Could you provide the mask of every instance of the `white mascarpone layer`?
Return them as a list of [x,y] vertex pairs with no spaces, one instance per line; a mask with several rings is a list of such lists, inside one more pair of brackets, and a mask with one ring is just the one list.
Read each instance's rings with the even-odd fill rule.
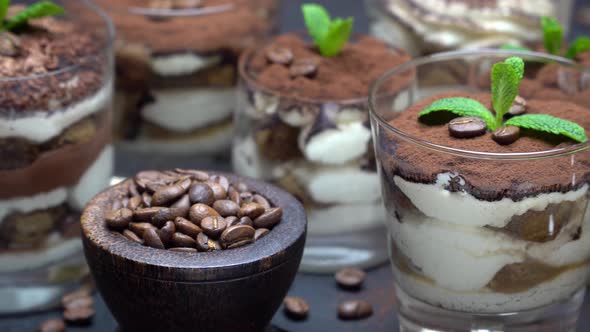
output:
[[27,197],[19,197],[6,200],[0,200],[0,225],[6,216],[12,213],[28,213],[37,210],[42,210],[58,206],[67,201],[75,209],[81,211],[86,203],[95,195],[108,186],[113,170],[114,151],[112,146],[107,145],[92,165],[83,175],[77,185],[68,188],[62,187],[46,192]]
[[68,127],[91,114],[104,110],[112,100],[112,95],[113,85],[111,81],[93,95],[79,102],[64,109],[52,111],[50,114],[45,111],[36,111],[27,112],[26,117],[8,118],[0,118],[0,138],[15,137],[20,137],[25,138],[36,143],[43,143],[55,137]]
[[64,240],[58,237],[54,243],[38,250],[25,251],[5,253],[0,253],[0,273],[5,273],[18,271],[33,270],[39,268],[61,261],[82,250],[82,243],[79,238],[75,238]]
[[223,120],[229,118],[232,114],[235,107],[235,88],[221,88],[217,89],[211,88],[200,89],[190,88],[176,88],[174,89],[156,90],[152,91],[155,101],[144,106],[141,113],[144,119],[170,131],[181,132],[189,132]]
[[548,205],[568,201],[575,201],[587,194],[589,186],[586,184],[577,190],[564,193],[554,193],[540,194],[534,197],[526,198],[516,202],[509,198],[504,198],[498,201],[491,202],[479,200],[467,192],[450,192],[444,189],[448,184],[451,178],[455,174],[447,173],[438,174],[435,184],[424,184],[407,181],[398,176],[394,176],[394,182],[419,210],[427,216],[451,223],[472,226],[485,226],[504,227],[513,216],[521,215],[530,210],[539,211],[546,209]]
[[220,63],[222,59],[221,55],[206,56],[202,56],[191,53],[179,53],[175,54],[156,56],[151,58],[151,66],[154,73],[163,76],[175,76],[192,74],[200,70],[214,66]]

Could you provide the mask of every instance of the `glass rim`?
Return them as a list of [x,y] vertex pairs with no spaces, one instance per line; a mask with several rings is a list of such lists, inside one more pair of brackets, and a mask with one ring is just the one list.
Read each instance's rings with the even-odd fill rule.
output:
[[[115,26],[114,25],[110,18],[103,9],[98,6],[91,0],[64,0],[67,1],[74,1],[82,3],[87,9],[100,17],[107,32],[107,38],[103,48],[100,48],[99,51],[81,57],[81,59],[91,58],[105,52],[107,52],[113,48],[116,32]],[[0,83],[5,82],[15,82],[46,78],[51,77],[72,71],[79,67],[81,64],[73,64],[60,69],[38,74],[34,74],[12,77],[4,77],[0,78]]]
[[[93,0],[103,8],[110,10],[114,10],[121,14],[126,14],[138,16],[146,16],[165,19],[166,18],[195,17],[220,13],[221,13],[235,9],[235,4],[230,0],[220,4],[210,5],[197,8],[175,9],[153,8],[147,5],[135,5],[115,3],[114,1],[100,0]],[[104,3],[106,2],[113,2],[111,3]]]
[[475,159],[522,160],[540,159],[570,155],[590,148],[590,140],[584,143],[578,143],[569,146],[540,151],[520,152],[486,152],[461,149],[431,142],[409,134],[393,126],[378,113],[376,103],[379,96],[378,90],[386,80],[400,73],[422,65],[457,59],[467,56],[489,56],[504,57],[519,56],[525,58],[540,60],[546,60],[590,74],[590,68],[582,65],[563,57],[531,51],[491,49],[481,49],[479,50],[466,50],[443,52],[414,59],[391,69],[378,78],[370,87],[369,96],[369,113],[372,118],[389,131],[394,133],[405,141],[419,146],[428,149],[451,155]]

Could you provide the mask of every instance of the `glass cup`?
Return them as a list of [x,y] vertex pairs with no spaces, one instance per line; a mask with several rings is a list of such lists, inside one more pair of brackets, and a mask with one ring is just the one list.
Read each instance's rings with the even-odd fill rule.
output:
[[[65,0],[56,2],[65,8],[66,15],[38,20],[30,27],[16,34],[22,41],[32,29],[38,29],[37,35],[44,36],[39,24],[47,24],[54,35],[46,41],[47,47],[67,47],[68,52],[56,52],[56,63],[48,62],[42,57],[35,57],[30,48],[26,63],[36,68],[34,74],[3,76],[0,80],[0,227],[0,314],[13,313],[44,309],[57,304],[63,292],[77,286],[87,274],[79,234],[79,216],[86,202],[109,184],[113,169],[113,149],[111,145],[111,107],[113,91],[113,64],[112,45],[114,30],[108,18],[88,0]],[[2,70],[9,68],[14,61],[18,67],[22,60],[2,55]],[[85,18],[92,18],[96,25],[89,27]],[[30,2],[13,1],[13,6]],[[44,68],[34,61],[42,61]]]
[[545,0],[537,1],[533,4],[525,1],[510,1],[501,3],[469,1],[455,1],[451,4],[439,5],[445,1],[433,1],[427,2],[412,0],[365,0],[369,19],[369,29],[371,34],[396,46],[404,48],[413,55],[417,56],[458,49],[468,49],[495,48],[504,44],[536,46],[542,43],[542,31],[539,20],[544,16],[556,17],[568,30],[574,4],[574,0]]
[[[528,331],[574,331],[590,270],[590,215],[587,210],[589,196],[590,143],[553,145],[548,149],[512,152],[499,148],[491,152],[462,148],[470,142],[454,140],[447,146],[420,138],[420,134],[432,129],[421,127],[411,134],[398,128],[400,121],[415,119],[408,109],[417,104],[413,110],[427,106],[434,95],[459,91],[465,93],[490,92],[489,87],[473,77],[488,77],[492,65],[511,56],[521,56],[532,69],[545,65],[558,66],[555,76],[562,72],[580,76],[585,69],[565,59],[537,53],[490,51],[451,52],[418,59],[400,66],[387,73],[375,83],[370,92],[370,110],[376,154],[387,218],[389,249],[396,286],[396,303],[402,331]],[[573,104],[562,90],[557,101],[541,100],[547,90],[530,88],[536,82],[530,77],[520,86],[530,108],[546,103],[567,102],[566,107],[579,107],[582,112],[588,109],[581,104]],[[412,81],[403,99],[387,92],[388,85],[402,75],[412,75]],[[440,123],[443,135],[447,135],[445,122]],[[528,140],[539,141],[527,135]]]
[[116,56],[117,88],[115,103],[115,135],[122,150],[127,154],[142,157],[172,155],[191,158],[207,156],[212,157],[228,156],[233,132],[232,118],[235,105],[235,90],[237,79],[237,60],[243,50],[267,38],[275,31],[276,23],[277,0],[235,0],[179,1],[97,0],[98,4],[110,15],[117,29]]

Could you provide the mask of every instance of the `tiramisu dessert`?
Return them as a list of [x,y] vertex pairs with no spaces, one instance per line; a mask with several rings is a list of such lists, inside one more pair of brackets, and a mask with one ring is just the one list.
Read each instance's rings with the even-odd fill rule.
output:
[[232,135],[232,117],[234,109],[237,59],[242,50],[263,40],[273,32],[275,25],[276,0],[97,0],[98,4],[104,8],[112,18],[119,34],[116,49],[117,95],[115,106],[116,136],[126,142],[125,146],[141,151],[155,151],[159,153],[193,154],[197,153],[218,154],[229,149]]
[[[309,233],[303,268],[308,270],[312,265],[310,257],[318,255],[317,268],[331,270],[341,264],[373,264],[386,259],[386,254],[379,243],[384,219],[370,133],[366,95],[370,85],[383,72],[410,59],[405,51],[393,48],[371,37],[357,36],[354,41],[347,42],[353,20],[330,19],[324,9],[316,5],[304,5],[304,11],[314,43],[309,43],[303,35],[289,34],[279,36],[266,46],[247,51],[240,60],[241,91],[237,116],[238,126],[233,148],[233,165],[237,173],[277,183],[298,197],[304,204],[308,213]],[[309,15],[320,14],[327,24],[346,25],[333,31],[345,31],[346,35],[319,36],[313,25],[319,21],[309,22]],[[355,249],[365,254],[350,255]],[[355,238],[346,240],[345,234]],[[406,82],[400,81],[398,86],[403,86]]]
[[[423,99],[400,113],[387,118],[376,119],[377,154],[382,170],[384,200],[388,212],[394,273],[400,289],[412,298],[436,307],[469,315],[515,313],[540,308],[567,300],[583,289],[590,274],[590,217],[586,212],[589,197],[590,161],[587,138],[590,126],[590,110],[565,99],[544,100],[531,97],[523,107],[517,96],[524,69],[524,62],[519,58],[510,58],[493,66],[491,92],[448,92]],[[571,331],[569,317],[564,316],[561,331]],[[503,331],[512,331],[508,326],[489,323]],[[523,109],[516,115],[511,112],[515,107]],[[535,318],[539,322],[544,318],[539,313]],[[490,321],[501,322],[490,316],[486,316]]]
[[[70,14],[84,12],[102,19],[85,1],[61,1],[64,8],[45,0],[27,7],[14,4],[9,8],[0,33],[0,171],[0,312],[25,310],[35,306],[42,306],[55,297],[58,284],[76,281],[83,268],[79,235],[78,215],[85,203],[108,184],[112,172],[113,152],[110,143],[111,134],[112,66],[110,59],[112,31],[105,20],[101,27],[89,28]],[[21,286],[28,290],[50,283],[51,295],[40,292],[26,299],[17,294]]]
[[440,51],[458,49],[471,49],[497,47],[507,43],[521,46],[533,44],[541,40],[542,36],[539,29],[539,19],[543,16],[555,16],[568,23],[574,1],[568,0],[563,1],[551,0],[494,1],[468,0],[434,0],[430,1],[410,0],[366,0],[371,20],[370,30],[372,34],[395,45],[401,45],[414,55],[434,53]]

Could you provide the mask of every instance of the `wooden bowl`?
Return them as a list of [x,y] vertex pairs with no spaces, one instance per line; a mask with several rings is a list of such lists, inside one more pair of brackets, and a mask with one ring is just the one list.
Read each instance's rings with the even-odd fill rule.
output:
[[94,198],[86,207],[81,218],[85,256],[100,293],[124,332],[143,332],[147,331],[170,332],[205,332],[209,331],[230,332],[260,332],[267,326],[280,305],[294,279],[303,253],[306,231],[306,218],[303,207],[293,196],[274,186],[247,178],[223,173],[209,172],[226,176],[233,183],[240,181],[246,183],[251,189],[267,197],[272,204],[283,208],[283,217],[280,223],[264,237],[252,244],[235,249],[203,253],[184,253],[155,249],[135,243],[107,229],[104,217],[115,198],[126,193],[127,181],[108,189]]

